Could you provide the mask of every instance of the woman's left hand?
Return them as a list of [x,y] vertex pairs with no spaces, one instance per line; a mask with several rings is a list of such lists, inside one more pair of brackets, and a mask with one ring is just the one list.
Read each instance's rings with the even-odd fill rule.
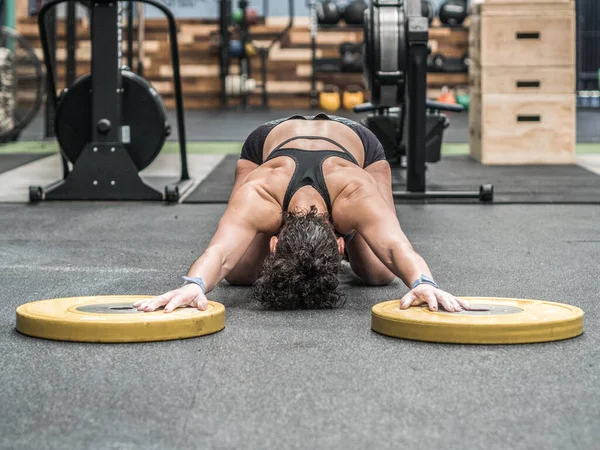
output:
[[407,309],[411,306],[417,306],[427,304],[430,310],[437,311],[440,305],[442,306],[445,311],[452,312],[459,312],[465,309],[469,310],[470,306],[468,302],[462,299],[456,297],[440,289],[428,284],[422,284],[409,291],[400,301],[400,309]]

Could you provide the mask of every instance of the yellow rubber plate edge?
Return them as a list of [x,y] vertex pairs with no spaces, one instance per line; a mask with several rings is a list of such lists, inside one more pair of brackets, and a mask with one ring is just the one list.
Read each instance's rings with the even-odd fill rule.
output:
[[[470,316],[448,313],[431,312],[425,307],[413,307],[400,313],[394,305],[399,305],[399,299],[380,303],[372,308],[371,329],[377,333],[398,338],[431,342],[474,344],[511,344],[555,341],[575,337],[583,333],[583,311],[577,307],[560,303],[526,299],[483,297],[461,297],[472,303],[483,303],[514,306],[518,304],[531,308],[538,308],[544,305],[567,310],[569,314],[561,319],[539,320],[531,320],[531,315],[518,313],[501,316],[475,316]],[[514,321],[515,318],[529,318],[523,323]],[[393,306],[395,313],[387,311]],[[512,316],[512,320],[505,319]]]
[[[114,296],[79,297],[51,299],[28,303],[17,308],[16,330],[23,334],[46,339],[81,342],[104,342],[108,343],[129,342],[148,342],[197,337],[221,331],[225,326],[225,309],[223,305],[210,300],[206,311],[200,311],[195,308],[181,308],[167,314],[161,310],[149,313],[127,315],[90,313],[88,314],[73,310],[78,306],[94,304],[133,302],[142,299],[152,298],[152,296],[126,295],[116,295]],[[56,306],[54,311],[48,315],[41,312],[52,305]]]

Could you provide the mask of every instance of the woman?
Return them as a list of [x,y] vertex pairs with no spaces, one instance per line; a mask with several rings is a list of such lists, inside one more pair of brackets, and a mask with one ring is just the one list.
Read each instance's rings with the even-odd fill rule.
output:
[[347,255],[352,271],[368,285],[387,285],[397,276],[412,289],[400,301],[400,308],[423,304],[436,311],[439,305],[451,313],[468,307],[467,303],[438,288],[425,261],[415,252],[402,230],[396,215],[391,188],[391,172],[381,145],[373,134],[362,125],[347,119],[321,114],[315,116],[293,116],[264,124],[251,133],[244,145],[237,165],[233,190],[227,208],[207,249],[189,269],[184,286],[152,299],[135,303],[139,310],[152,311],[164,305],[166,313],[187,305],[204,310],[207,305],[206,295],[224,278],[232,284],[254,285],[253,297],[269,309],[324,308],[341,305],[343,297],[339,292],[337,276],[343,255]]

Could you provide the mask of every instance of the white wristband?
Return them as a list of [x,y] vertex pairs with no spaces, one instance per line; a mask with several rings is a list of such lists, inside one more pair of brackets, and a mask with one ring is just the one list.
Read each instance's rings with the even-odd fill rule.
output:
[[203,294],[207,291],[206,290],[204,282],[202,278],[198,277],[190,277],[184,276],[183,278],[185,281],[184,286],[188,284],[194,284],[198,285],[201,289]]

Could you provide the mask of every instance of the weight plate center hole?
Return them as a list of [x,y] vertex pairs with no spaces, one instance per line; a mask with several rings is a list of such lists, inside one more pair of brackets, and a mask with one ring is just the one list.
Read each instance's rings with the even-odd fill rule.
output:
[[459,315],[480,316],[490,316],[514,314],[523,312],[522,308],[506,305],[473,304],[471,304],[470,310],[464,309],[459,312],[454,312],[446,311],[441,304],[438,313],[447,314]]

